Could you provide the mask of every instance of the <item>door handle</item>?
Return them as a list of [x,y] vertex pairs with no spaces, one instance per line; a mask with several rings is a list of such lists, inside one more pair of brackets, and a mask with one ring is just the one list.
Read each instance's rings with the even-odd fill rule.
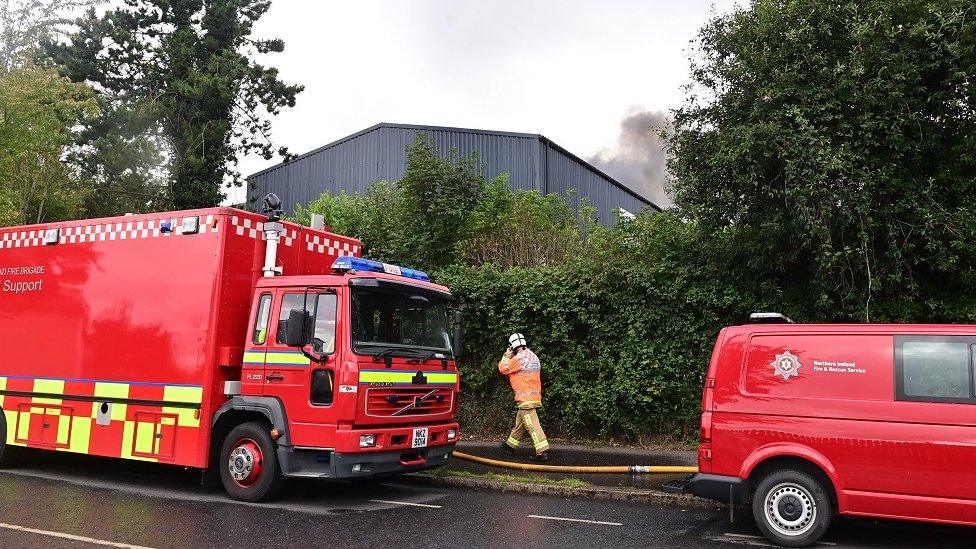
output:
[[270,374],[266,376],[266,380],[269,382],[279,381],[283,381],[284,380],[284,376],[280,374]]

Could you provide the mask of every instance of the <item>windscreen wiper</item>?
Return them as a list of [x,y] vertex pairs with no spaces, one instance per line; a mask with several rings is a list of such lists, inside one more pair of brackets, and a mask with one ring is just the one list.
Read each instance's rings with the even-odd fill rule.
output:
[[378,362],[383,359],[388,368],[392,366],[392,354],[400,352],[413,352],[409,349],[400,347],[389,347],[373,355],[373,362]]
[[428,360],[437,356],[437,355],[441,355],[440,357],[442,368],[446,370],[448,362],[447,355],[442,352],[444,351],[435,351],[430,352],[426,355],[421,358],[421,357],[410,359],[409,358],[408,362],[414,362],[418,363],[423,364]]
[[422,364],[428,360],[434,357],[438,354],[440,354],[440,351],[431,351],[427,355],[408,360],[411,362],[418,362]]

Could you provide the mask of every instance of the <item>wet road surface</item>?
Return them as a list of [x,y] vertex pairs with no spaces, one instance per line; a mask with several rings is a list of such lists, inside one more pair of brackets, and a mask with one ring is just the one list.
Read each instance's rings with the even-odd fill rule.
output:
[[[145,547],[156,548],[205,547],[425,547],[552,547],[575,548],[616,547],[720,547],[769,546],[743,512],[732,525],[726,509],[683,508],[468,490],[429,485],[407,477],[382,483],[354,484],[311,482],[293,482],[275,503],[255,505],[231,501],[218,490],[200,488],[197,474],[169,467],[67,455],[39,455],[17,468],[0,472],[0,547]],[[822,547],[971,547],[976,529],[940,527],[894,522],[837,520]]]

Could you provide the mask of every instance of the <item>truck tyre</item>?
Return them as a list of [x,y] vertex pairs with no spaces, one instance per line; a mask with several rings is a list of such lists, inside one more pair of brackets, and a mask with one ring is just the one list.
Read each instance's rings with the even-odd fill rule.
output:
[[0,467],[9,467],[15,463],[16,453],[18,449],[7,444],[7,429],[5,416],[3,410],[0,408]]
[[0,468],[9,465],[10,458],[8,445],[6,443],[6,424],[5,415],[2,409],[0,409]]
[[220,476],[224,489],[233,499],[249,502],[258,502],[273,498],[280,490],[283,484],[283,478],[278,461],[275,445],[271,438],[268,426],[255,422],[249,422],[237,426],[229,432],[222,446],[219,464]]
[[833,509],[829,494],[821,482],[813,476],[805,472],[789,469],[774,471],[763,478],[756,487],[752,499],[752,508],[755,521],[758,527],[765,536],[776,544],[787,547],[806,547],[818,541],[828,529],[832,517]]

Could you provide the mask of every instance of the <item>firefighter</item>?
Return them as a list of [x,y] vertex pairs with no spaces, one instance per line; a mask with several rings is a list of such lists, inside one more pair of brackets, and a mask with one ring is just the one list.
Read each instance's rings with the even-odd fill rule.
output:
[[498,365],[500,373],[507,376],[514,392],[514,398],[518,407],[515,425],[507,440],[501,443],[502,449],[507,453],[513,456],[523,437],[526,433],[530,435],[534,446],[535,454],[531,459],[535,462],[544,462],[550,459],[549,445],[538,418],[537,409],[542,406],[541,366],[539,358],[528,348],[525,337],[518,332],[509,336],[509,345]]

